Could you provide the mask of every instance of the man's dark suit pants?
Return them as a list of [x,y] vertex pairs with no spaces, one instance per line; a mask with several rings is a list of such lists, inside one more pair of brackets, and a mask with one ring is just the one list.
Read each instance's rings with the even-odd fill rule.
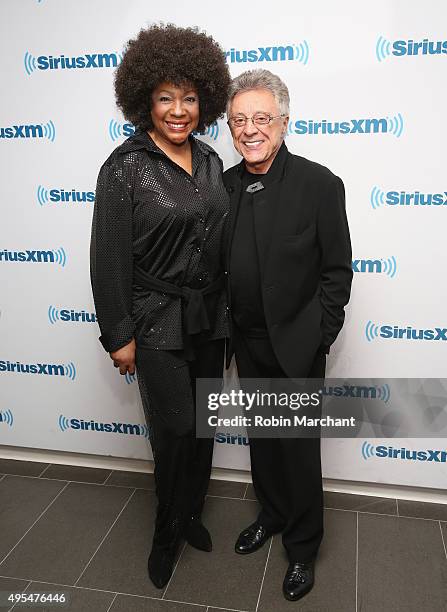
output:
[[[257,438],[251,437],[250,442],[251,470],[254,489],[261,506],[261,511],[258,518],[259,522],[272,532],[282,532],[282,540],[290,562],[309,562],[316,557],[323,534],[323,500],[320,449],[320,438]],[[235,350],[239,378],[287,378],[276,358],[269,339],[248,337],[238,332],[235,339]],[[326,357],[324,353],[319,353],[316,357],[307,378],[324,378],[325,373]]]

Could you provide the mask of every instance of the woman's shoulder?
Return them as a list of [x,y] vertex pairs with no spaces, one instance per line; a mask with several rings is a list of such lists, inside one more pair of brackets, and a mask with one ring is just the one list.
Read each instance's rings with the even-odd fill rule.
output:
[[223,164],[222,160],[216,150],[201,139],[191,136],[196,146],[200,153],[206,157],[211,167],[215,167],[218,172],[223,173]]
[[112,167],[119,168],[124,168],[130,165],[134,165],[143,154],[144,149],[148,147],[146,140],[145,142],[144,134],[140,133],[135,133],[129,137],[112,151],[103,163],[101,168],[108,168]]
[[206,155],[210,155],[210,154],[214,156],[219,157],[218,153],[217,152],[214,148],[204,141],[196,136],[197,135],[191,135],[191,138],[196,145],[200,151]]

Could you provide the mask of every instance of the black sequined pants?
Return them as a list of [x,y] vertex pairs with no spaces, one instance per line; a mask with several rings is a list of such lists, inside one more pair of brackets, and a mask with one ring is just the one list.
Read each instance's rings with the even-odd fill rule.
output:
[[[257,520],[273,533],[282,532],[282,540],[290,562],[309,562],[316,557],[323,535],[323,495],[319,438],[250,438],[251,470],[254,490],[262,508]],[[235,352],[239,378],[287,378],[276,358],[268,338],[248,338],[237,332],[235,336]],[[318,353],[307,378],[324,378],[325,372],[326,356]]]
[[195,439],[195,382],[197,378],[222,378],[225,340],[216,340],[194,345],[195,360],[187,362],[182,351],[155,350],[137,347],[136,356],[137,376],[154,458],[154,474],[158,503],[153,546],[159,548],[173,549],[178,543],[191,516],[201,514],[209,482],[214,439]]

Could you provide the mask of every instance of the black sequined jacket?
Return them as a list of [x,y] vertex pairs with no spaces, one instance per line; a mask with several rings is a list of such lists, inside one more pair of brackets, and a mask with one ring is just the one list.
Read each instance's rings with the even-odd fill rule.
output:
[[[152,276],[180,287],[202,289],[218,278],[223,272],[223,236],[225,221],[229,207],[229,199],[222,180],[222,162],[217,154],[210,146],[190,136],[192,151],[192,176],[168,158],[145,132],[138,132],[114,150],[101,168],[98,177],[93,218],[90,254],[90,272],[97,317],[101,332],[100,340],[106,351],[113,352],[135,338],[138,345],[149,348],[172,350],[184,348],[184,331],[182,327],[182,298],[150,290],[137,284],[134,279],[134,266],[138,266]],[[205,340],[222,338],[227,335],[226,305],[225,293],[223,289],[204,298],[210,324],[209,331],[201,333]]]

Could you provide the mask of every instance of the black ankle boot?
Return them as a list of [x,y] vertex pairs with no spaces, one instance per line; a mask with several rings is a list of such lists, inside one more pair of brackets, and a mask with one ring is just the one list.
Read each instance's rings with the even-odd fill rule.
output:
[[208,531],[201,521],[200,517],[196,516],[192,516],[190,521],[185,530],[185,538],[188,543],[195,548],[202,551],[208,552],[212,552],[212,542],[211,537]]
[[171,577],[173,570],[175,555],[172,551],[158,548],[153,548],[148,559],[148,571],[150,579],[157,588],[161,589],[168,583]]

